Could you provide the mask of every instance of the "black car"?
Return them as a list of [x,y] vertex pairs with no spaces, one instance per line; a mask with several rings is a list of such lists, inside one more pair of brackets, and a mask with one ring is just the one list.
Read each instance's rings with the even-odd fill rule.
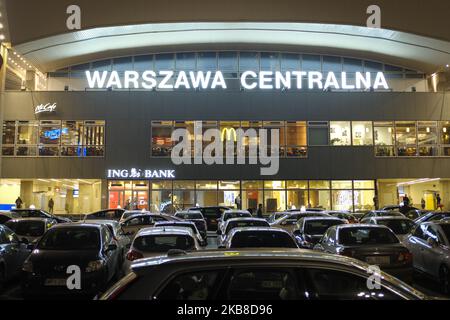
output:
[[392,210],[373,210],[366,213],[361,217],[359,221],[363,223],[364,223],[374,217],[405,217],[404,214],[398,211]]
[[204,241],[207,241],[207,224],[206,220],[201,212],[202,211],[196,211],[193,210],[189,211],[180,211],[176,212],[174,216],[181,219],[190,221],[194,222]]
[[411,210],[421,210],[419,209],[411,206],[407,206],[401,205],[403,206],[397,205],[388,205],[390,206],[386,206],[382,208],[381,209],[381,210],[386,211],[398,211],[404,214]]
[[113,220],[118,221],[121,219],[122,215],[125,211],[126,210],[118,208],[116,209],[106,209],[91,213],[85,215],[84,219],[87,220]]
[[413,273],[412,256],[411,252],[402,244],[392,230],[385,226],[368,224],[347,224],[330,227],[319,242],[314,249],[329,253],[346,256],[358,259],[372,265],[378,266],[384,271],[407,282],[411,282]]
[[[121,267],[120,263],[121,259],[116,241],[107,226],[103,224],[76,223],[78,224],[58,224],[47,231],[23,265],[22,288],[25,297],[40,297],[44,295],[56,296],[93,296],[105,289],[113,278],[120,273]],[[71,276],[78,269],[80,273],[80,286],[70,289],[68,285]]]
[[434,212],[430,212],[414,220],[414,223],[417,225],[422,223],[425,222],[437,221],[442,220],[448,218],[450,218],[450,212],[442,211],[444,212],[438,211]]
[[326,231],[331,227],[336,225],[345,224],[345,221],[339,218],[335,217],[305,217],[298,220],[297,225],[297,229],[293,230],[293,235],[298,244],[300,248],[311,249],[318,243]]
[[12,219],[13,219],[11,214],[9,213],[4,212],[0,212],[0,225],[3,224],[4,224],[8,221]]
[[188,211],[200,211],[206,220],[207,224],[207,230],[210,231],[217,231],[218,225],[218,221],[221,217],[224,211],[229,210],[230,210],[230,208],[223,206],[208,206],[204,207],[193,207],[188,209]]
[[70,219],[51,214],[44,210],[40,209],[11,209],[11,214],[13,218],[44,218],[53,219],[57,221],[59,223],[64,223],[71,222],[71,220]]

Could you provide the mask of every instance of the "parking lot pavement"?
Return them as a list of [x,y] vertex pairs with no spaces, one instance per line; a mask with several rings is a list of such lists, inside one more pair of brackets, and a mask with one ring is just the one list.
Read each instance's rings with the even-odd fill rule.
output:
[[[414,276],[414,280],[413,287],[426,294],[433,297],[440,298],[445,298],[450,299],[450,296],[445,296],[440,292],[439,284],[434,281],[426,276],[422,274],[416,273]],[[0,300],[19,300],[23,299],[21,293],[19,278],[15,280],[11,281],[6,284],[4,289],[0,293]],[[208,244],[206,249],[213,249],[217,248],[217,238],[214,232],[208,235]]]

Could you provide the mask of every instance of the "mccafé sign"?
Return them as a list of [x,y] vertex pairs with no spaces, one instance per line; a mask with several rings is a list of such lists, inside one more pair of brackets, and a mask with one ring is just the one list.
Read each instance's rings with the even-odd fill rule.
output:
[[[301,90],[324,89],[346,90],[385,89],[390,89],[383,72],[357,72],[351,77],[345,72],[336,73],[332,72],[323,73],[316,71],[262,71],[258,72],[252,71],[244,71],[240,77],[241,86],[247,90],[260,89],[274,90],[289,89]],[[176,73],[172,71],[158,71],[148,70],[143,72],[131,71],[125,71],[122,76],[116,71],[86,71],[86,77],[89,88],[145,89],[151,90],[156,89],[167,89],[171,90],[182,89],[227,89],[227,84],[221,71],[188,71],[180,71]]]

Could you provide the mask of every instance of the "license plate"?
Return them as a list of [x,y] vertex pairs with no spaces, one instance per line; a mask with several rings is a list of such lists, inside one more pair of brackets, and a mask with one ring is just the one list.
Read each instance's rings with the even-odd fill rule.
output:
[[390,264],[390,257],[388,256],[369,256],[371,257],[366,257],[366,262],[370,264],[381,265],[386,265]]
[[66,286],[66,279],[46,279],[44,285],[47,286]]

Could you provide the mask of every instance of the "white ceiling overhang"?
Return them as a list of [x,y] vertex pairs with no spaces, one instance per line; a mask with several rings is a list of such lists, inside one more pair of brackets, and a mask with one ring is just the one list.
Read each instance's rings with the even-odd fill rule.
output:
[[233,49],[258,47],[276,51],[280,48],[288,48],[292,51],[305,51],[346,55],[376,60],[430,73],[437,71],[450,62],[450,42],[391,30],[342,25],[299,23],[200,23],[166,23],[105,27],[66,33],[18,45],[14,49],[43,71],[51,71],[71,65],[117,56],[130,55],[146,51],[155,52],[155,48],[161,52],[168,48],[180,50],[192,46],[206,50],[213,48],[226,48]]

